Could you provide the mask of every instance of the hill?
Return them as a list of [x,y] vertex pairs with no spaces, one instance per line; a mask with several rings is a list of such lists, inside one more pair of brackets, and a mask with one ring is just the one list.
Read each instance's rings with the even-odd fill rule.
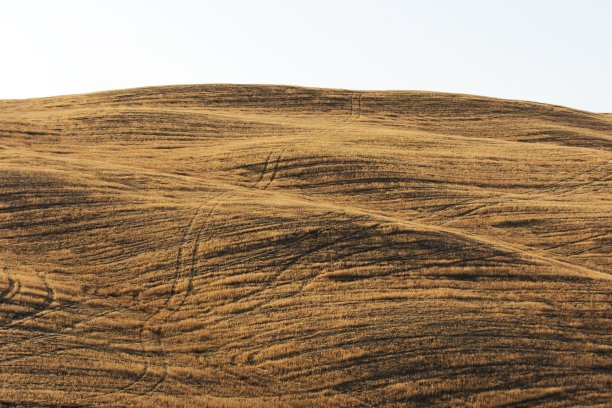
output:
[[604,406],[612,401],[612,284],[610,279],[612,116],[544,104],[429,92],[366,92],[274,86],[196,85],[148,88],[38,99],[0,101],[0,405],[43,406],[400,406]]

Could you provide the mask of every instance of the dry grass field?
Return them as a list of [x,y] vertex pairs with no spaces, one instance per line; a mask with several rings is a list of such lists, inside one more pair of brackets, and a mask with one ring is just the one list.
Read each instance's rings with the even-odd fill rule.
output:
[[610,406],[612,399],[612,116],[535,103],[426,92],[364,92],[272,86],[207,85],[148,88],[39,99],[0,101],[0,406],[206,406],[217,407],[326,406],[351,407],[420,406]]

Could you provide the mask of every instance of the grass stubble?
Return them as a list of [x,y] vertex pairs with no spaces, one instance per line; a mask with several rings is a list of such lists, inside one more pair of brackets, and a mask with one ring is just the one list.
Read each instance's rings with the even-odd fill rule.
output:
[[535,103],[427,92],[365,92],[272,86],[207,85],[148,88],[38,99],[0,101],[0,406],[340,406],[606,406],[612,399],[612,312],[610,275],[612,116]]

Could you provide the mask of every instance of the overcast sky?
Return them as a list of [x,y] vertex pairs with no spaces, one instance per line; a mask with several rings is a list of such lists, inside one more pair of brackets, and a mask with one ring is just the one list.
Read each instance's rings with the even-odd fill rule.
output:
[[0,0],[0,99],[45,96],[154,85],[196,83],[263,83],[358,89],[408,89],[456,92],[544,102],[601,112],[612,112],[612,1],[606,0],[505,0],[422,1],[362,0],[245,1],[135,0]]

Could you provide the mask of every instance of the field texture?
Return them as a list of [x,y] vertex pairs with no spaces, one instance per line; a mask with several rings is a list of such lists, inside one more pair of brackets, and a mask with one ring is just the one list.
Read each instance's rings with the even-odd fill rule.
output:
[[429,92],[364,92],[271,86],[210,85],[150,88],[20,101],[0,101],[0,406],[210,406],[214,407],[329,406],[347,407],[422,406],[610,406],[612,399],[612,285],[610,272],[612,236],[612,116],[541,104]]

